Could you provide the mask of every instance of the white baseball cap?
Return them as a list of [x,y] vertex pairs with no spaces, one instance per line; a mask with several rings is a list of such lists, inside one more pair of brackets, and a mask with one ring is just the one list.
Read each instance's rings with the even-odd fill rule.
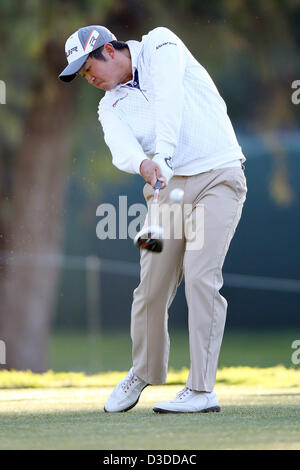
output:
[[88,26],[79,29],[68,38],[65,44],[65,51],[68,64],[59,76],[62,81],[69,82],[74,79],[77,73],[83,65],[88,57],[89,53],[111,41],[116,40],[116,37],[105,27],[97,25],[95,26]]

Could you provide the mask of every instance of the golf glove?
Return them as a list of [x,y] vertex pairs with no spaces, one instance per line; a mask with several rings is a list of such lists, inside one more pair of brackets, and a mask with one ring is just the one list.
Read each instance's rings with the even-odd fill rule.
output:
[[172,157],[171,157],[166,154],[157,153],[153,158],[152,161],[159,165],[161,169],[162,174],[164,177],[166,181],[166,186],[174,173],[172,166]]

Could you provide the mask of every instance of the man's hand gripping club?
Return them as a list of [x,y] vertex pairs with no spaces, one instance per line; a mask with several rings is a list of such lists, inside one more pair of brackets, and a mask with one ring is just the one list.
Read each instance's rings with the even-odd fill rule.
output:
[[162,182],[161,189],[165,188],[173,175],[172,163],[172,159],[168,156],[163,154],[157,154],[151,159],[147,159],[143,160],[140,166],[140,173],[144,180],[154,188],[157,180]]

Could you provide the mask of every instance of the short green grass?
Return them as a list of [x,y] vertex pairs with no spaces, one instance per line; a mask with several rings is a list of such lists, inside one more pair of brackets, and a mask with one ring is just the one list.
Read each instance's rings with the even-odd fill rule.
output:
[[147,387],[142,394],[138,406],[126,413],[104,413],[103,408],[106,399],[119,379],[124,376],[124,372],[100,374],[93,376],[80,373],[58,373],[50,372],[41,375],[28,372],[0,371],[0,449],[128,449],[132,450],[217,449],[300,449],[300,370],[279,366],[265,369],[244,367],[220,369],[218,373],[216,388],[220,401],[221,413],[200,414],[156,415],[152,410],[154,404],[158,401],[171,399],[183,387],[187,373],[186,368],[179,372],[169,371],[167,385]]
[[153,405],[158,401],[171,399],[184,385],[187,377],[189,364],[188,342],[187,333],[176,331],[171,333],[170,367],[166,385],[146,387],[137,406],[127,413],[104,413],[103,408],[106,399],[115,385],[131,366],[131,348],[129,332],[106,332],[100,335],[70,334],[60,334],[52,336],[49,347],[49,371],[44,374],[34,374],[30,372],[0,371],[0,449],[127,449],[131,450],[222,449],[300,449],[300,368],[291,364],[291,344],[297,337],[297,331],[265,332],[225,332],[219,363],[216,386],[222,413],[198,414],[156,415],[152,410]]
[[216,388],[222,409],[220,413],[198,414],[158,415],[151,410],[156,401],[171,399],[181,387],[173,385],[150,387],[145,389],[137,406],[127,413],[108,414],[103,412],[103,405],[112,388],[108,387],[96,388],[60,388],[0,390],[0,410],[1,414],[0,441],[1,449],[113,449],[147,450],[162,449],[166,450],[183,449],[300,449],[300,388],[272,389],[266,391],[261,388],[217,385]]

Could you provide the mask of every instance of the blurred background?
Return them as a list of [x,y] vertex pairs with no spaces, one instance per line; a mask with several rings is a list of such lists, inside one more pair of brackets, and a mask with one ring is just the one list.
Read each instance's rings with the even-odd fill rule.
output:
[[[104,94],[78,78],[69,85],[61,82],[56,78],[66,64],[64,45],[66,38],[80,27],[91,24],[106,25],[121,40],[138,39],[156,26],[165,26],[174,31],[211,75],[227,105],[229,114],[246,157],[245,172],[248,185],[248,195],[242,218],[225,261],[223,294],[229,303],[225,335],[220,357],[220,366],[291,364],[291,342],[300,336],[299,302],[300,298],[300,199],[300,133],[299,128],[300,106],[300,69],[300,6],[298,0],[245,1],[241,0],[151,0],[71,0],[27,1],[1,0],[0,9],[0,75],[2,95],[0,109],[0,338],[6,344],[6,362],[1,368],[26,369],[42,372],[48,369],[93,372],[112,369],[125,370],[131,367],[130,312],[133,291],[139,281],[139,253],[130,239],[118,239],[118,218],[116,240],[98,240],[95,228],[100,219],[95,212],[101,203],[111,203],[119,213],[119,196],[127,196],[127,204],[144,203],[142,193],[143,181],[140,176],[122,173],[112,166],[110,153],[104,144],[102,130],[97,118],[98,101]],[[186,306],[183,282],[170,309],[171,367],[189,367]]]

